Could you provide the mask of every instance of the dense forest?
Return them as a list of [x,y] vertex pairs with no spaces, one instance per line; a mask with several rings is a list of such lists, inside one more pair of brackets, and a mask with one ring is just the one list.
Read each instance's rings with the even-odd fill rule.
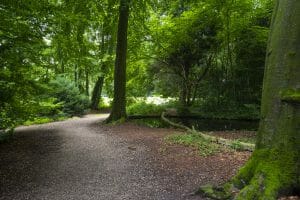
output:
[[[238,118],[258,118],[267,40],[273,4],[272,0],[250,1],[217,1],[213,0],[201,1],[146,1],[130,2],[128,13],[128,36],[126,82],[127,111],[131,114],[148,114],[153,106],[144,102],[145,97],[156,96],[171,98],[171,107],[177,107],[182,112],[190,112],[211,117]],[[82,114],[89,108],[96,110],[102,107],[109,107],[107,101],[101,101],[101,97],[112,98],[114,85],[113,80],[118,28],[119,2],[114,0],[100,1],[87,0],[79,1],[32,1],[28,2],[24,1],[5,1],[1,3],[1,105],[1,129],[11,128],[29,119],[53,117],[57,119],[69,116]],[[118,80],[125,75],[116,74]]]
[[2,0],[0,4],[0,135],[11,134],[17,126],[63,120],[75,116],[81,116],[87,113],[110,112],[107,123],[121,123],[128,119],[154,117],[158,117],[165,111],[171,115],[211,119],[261,121],[256,142],[256,148],[251,158],[235,177],[221,188],[206,186],[202,188],[202,193],[217,198],[215,193],[221,193],[229,199],[236,187],[241,191],[235,199],[274,199],[281,194],[293,194],[299,192],[299,64],[299,1],[249,0],[145,0],[136,1],[124,0]]

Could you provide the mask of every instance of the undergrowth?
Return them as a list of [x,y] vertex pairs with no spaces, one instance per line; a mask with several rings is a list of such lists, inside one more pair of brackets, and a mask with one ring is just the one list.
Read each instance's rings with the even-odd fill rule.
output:
[[133,122],[138,125],[147,126],[147,127],[156,128],[169,128],[170,126],[162,121],[163,120],[153,119],[149,118],[151,119],[138,119],[130,120]]
[[43,124],[52,122],[57,121],[62,121],[68,119],[68,117],[66,116],[62,116],[57,118],[45,117],[36,117],[32,119],[28,120],[23,123],[23,125],[28,126],[38,124]]
[[206,103],[199,103],[189,107],[185,107],[178,102],[172,101],[160,104],[148,103],[144,101],[138,101],[130,104],[127,108],[127,115],[161,115],[161,113],[167,109],[172,108],[176,110],[178,115],[196,116],[204,118],[213,119],[221,119],[236,120],[240,119],[249,120],[259,120],[260,109],[258,105],[254,104],[245,104],[241,105],[235,104],[231,104],[226,106],[222,105],[210,105]]
[[207,156],[215,154],[221,152],[224,148],[224,147],[218,144],[212,142],[205,139],[200,135],[196,133],[191,133],[193,134],[177,134],[171,135],[166,137],[165,140],[167,143],[184,145],[185,146],[192,147],[196,148],[200,156]]
[[162,112],[166,110],[167,105],[164,104],[158,105],[151,103],[141,102],[137,102],[127,107],[127,114],[130,115],[161,115]]
[[175,144],[184,145],[184,146],[196,148],[200,156],[208,156],[224,151],[233,151],[231,150],[238,151],[243,150],[241,142],[242,143],[250,143],[254,144],[255,142],[255,138],[241,138],[234,140],[233,141],[232,145],[228,146],[221,145],[206,139],[201,136],[200,134],[196,133],[193,133],[189,134],[175,134],[165,137],[165,141],[170,144]]

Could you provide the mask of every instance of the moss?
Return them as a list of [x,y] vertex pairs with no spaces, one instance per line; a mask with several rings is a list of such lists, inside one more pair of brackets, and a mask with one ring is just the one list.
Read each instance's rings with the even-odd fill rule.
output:
[[245,167],[241,169],[239,173],[234,179],[234,183],[240,186],[244,186],[239,193],[236,198],[238,200],[262,199],[266,200],[271,199],[275,199],[282,194],[290,194],[297,183],[294,177],[297,177],[297,166],[295,166],[295,156],[291,151],[275,149],[268,150],[267,148],[262,150],[256,150],[255,152]]
[[232,184],[226,184],[222,187],[215,187],[212,185],[208,184],[201,187],[200,188],[197,193],[200,194],[205,195],[203,196],[218,200],[226,200],[231,198],[232,196],[232,191],[235,191],[232,188]]
[[281,96],[281,100],[286,102],[299,103],[300,103],[300,90],[298,89],[299,90],[293,89],[289,89],[287,90],[281,91],[280,96]]
[[200,188],[199,191],[202,195],[215,199],[224,199],[247,200],[275,200],[279,196],[292,194],[294,189],[299,187],[299,180],[297,180],[298,175],[297,163],[295,166],[295,160],[297,157],[296,153],[293,154],[291,150],[285,150],[273,148],[274,149],[260,149],[255,151],[247,163],[231,181],[221,187],[214,187],[210,185],[206,185]]

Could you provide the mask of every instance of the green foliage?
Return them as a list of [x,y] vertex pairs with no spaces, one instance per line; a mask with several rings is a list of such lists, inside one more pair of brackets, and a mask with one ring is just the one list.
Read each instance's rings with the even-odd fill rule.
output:
[[133,120],[135,119],[131,120],[136,124],[149,127],[154,128],[169,128],[170,126],[162,121],[161,119],[153,118],[154,119],[149,118],[147,119],[139,119]]
[[45,117],[41,117],[39,118],[35,118],[31,120],[26,121],[22,124],[26,126],[38,124],[43,124],[51,122],[55,121],[54,120],[50,118]]
[[103,109],[101,110],[106,110],[111,108],[111,103],[109,99],[107,97],[105,100],[102,98],[99,103],[98,106],[100,109],[100,110]]
[[68,79],[61,77],[59,77],[49,83],[52,89],[52,94],[56,99],[57,100],[53,103],[59,103],[57,104],[62,105],[62,111],[67,114],[72,116],[75,115],[79,115],[83,114],[86,109],[88,109],[89,105],[89,99],[85,95],[81,94],[79,90],[75,85],[75,84],[68,80]]
[[244,167],[239,171],[238,175],[233,178],[233,184],[241,190],[236,199],[276,199],[281,192],[291,192],[288,188],[292,188],[297,185],[295,177],[298,172],[298,169],[294,162],[298,152],[289,151],[275,148],[269,149],[257,149],[253,154],[250,159]]
[[9,130],[0,130],[0,144],[3,143],[4,143],[8,141],[12,138],[13,134],[13,129]]
[[[2,1],[0,4],[1,9],[0,16],[1,20],[0,27],[0,130],[4,129],[4,130],[13,128],[18,124],[34,115],[36,106],[38,101],[36,97],[40,92],[42,82],[46,77],[43,67],[41,67],[43,59],[39,57],[40,53],[44,47],[43,36],[47,31],[47,25],[42,28],[47,18],[47,11],[42,8],[45,2],[43,1],[33,1],[29,4],[23,1],[21,2],[13,0],[14,1]],[[45,4],[45,9],[47,4]]]
[[195,103],[195,105],[194,105],[189,108],[189,112],[193,115],[202,116],[207,118],[224,119],[237,119],[258,120],[260,117],[260,108],[261,107],[256,104],[243,104],[237,103],[233,101],[226,101],[228,100],[220,101],[218,102],[214,99],[209,98],[209,99]]
[[151,13],[148,25],[150,29],[150,40],[143,43],[145,47],[141,51],[148,59],[150,66],[149,70],[144,72],[151,74],[152,79],[150,84],[155,93],[178,98],[183,105],[188,107],[196,104],[197,98],[212,104],[216,111],[229,103],[237,108],[232,107],[229,112],[218,111],[217,115],[231,115],[240,117],[245,111],[247,115],[240,118],[258,118],[257,112],[243,105],[255,104],[259,106],[264,68],[266,45],[272,9],[272,1],[245,1],[239,0],[234,2],[230,1],[183,1],[171,3],[167,1],[160,1],[160,12]]
[[49,117],[58,115],[61,111],[63,106],[63,103],[61,102],[57,102],[57,99],[52,97],[51,97],[44,99],[45,98],[41,98],[37,109],[37,112],[39,116],[49,116]]
[[[259,104],[266,42],[273,0],[253,0],[221,1],[211,0],[203,1],[189,0],[171,1],[167,0],[157,1],[142,0],[132,2],[128,33],[127,94],[130,98],[155,95],[162,95],[166,97],[174,97],[179,100],[175,106],[179,112],[215,118],[259,118],[258,108],[254,105]],[[86,108],[88,101],[84,94],[88,96],[98,77],[104,77],[103,93],[111,97],[113,89],[113,70],[116,40],[118,13],[118,0],[95,0],[81,1],[69,0],[56,1],[34,0],[29,2],[9,1],[0,2],[1,12],[0,37],[0,129],[11,128],[27,120],[42,117],[56,118],[60,116],[82,114]],[[149,115],[159,115],[167,106],[134,102],[128,106],[128,114]],[[50,80],[59,75],[73,81],[51,81],[50,86],[53,90],[46,95]]]
[[230,184],[228,184],[223,187],[216,187],[212,185],[208,184],[207,185],[201,186],[197,192],[197,194],[201,194],[207,197],[218,200],[226,200],[231,199],[232,196],[231,191],[232,188]]
[[169,108],[172,108],[176,110],[178,115],[189,116],[196,116],[205,118],[218,119],[239,120],[237,119],[254,120],[258,120],[260,113],[260,107],[255,104],[249,104],[241,105],[234,102],[224,102],[218,105],[218,104],[212,101],[205,101],[207,100],[197,102],[192,106],[188,107],[184,106],[179,102],[175,101],[170,101],[165,103],[159,104],[151,103],[147,103],[145,99],[143,100],[132,98],[130,98],[129,106],[127,108],[127,113],[130,115],[152,115],[159,116],[164,111]]
[[51,116],[53,117],[36,117],[32,119],[28,120],[23,123],[23,125],[27,126],[39,124],[43,124],[52,122],[57,121],[62,121],[68,119],[67,116],[53,116],[55,117]]
[[131,105],[127,108],[127,113],[130,115],[161,115],[161,114],[167,107],[167,105],[163,104],[162,105],[158,105],[151,103],[147,103],[143,101],[142,101],[135,103]]
[[193,134],[176,134],[168,136],[165,140],[170,143],[174,144],[178,144],[188,146],[197,148],[199,155],[203,156],[207,156],[218,153],[221,149],[222,148],[221,146],[217,144],[212,142],[205,139],[200,135],[196,133],[191,133]]

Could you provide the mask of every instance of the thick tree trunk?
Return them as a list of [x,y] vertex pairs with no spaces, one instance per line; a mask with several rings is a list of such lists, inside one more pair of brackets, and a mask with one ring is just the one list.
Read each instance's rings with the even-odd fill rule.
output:
[[129,0],[120,0],[119,15],[118,29],[117,38],[117,42],[116,57],[114,75],[114,97],[112,105],[112,112],[107,120],[108,122],[112,121],[116,121],[126,117],[126,67],[127,45],[127,31],[128,27],[129,9]]
[[94,110],[98,110],[99,108],[99,102],[101,98],[102,89],[104,81],[104,77],[103,76],[99,76],[93,90],[91,102],[91,109]]
[[234,181],[243,188],[236,199],[276,199],[279,195],[292,193],[300,190],[300,106],[300,101],[286,101],[292,97],[299,96],[300,84],[300,0],[295,0],[284,1],[278,0],[274,13],[270,38],[267,54],[262,100],[261,120],[255,152],[244,168],[243,167]]
[[[257,141],[256,148],[250,159],[240,171],[237,176],[233,178],[231,186],[235,186],[240,190],[235,199],[242,200],[275,200],[280,196],[300,193],[300,91],[300,0],[289,0],[287,1],[277,0],[277,2],[273,17],[272,25],[267,54],[262,100],[261,121]],[[227,189],[232,188],[227,185]]]

